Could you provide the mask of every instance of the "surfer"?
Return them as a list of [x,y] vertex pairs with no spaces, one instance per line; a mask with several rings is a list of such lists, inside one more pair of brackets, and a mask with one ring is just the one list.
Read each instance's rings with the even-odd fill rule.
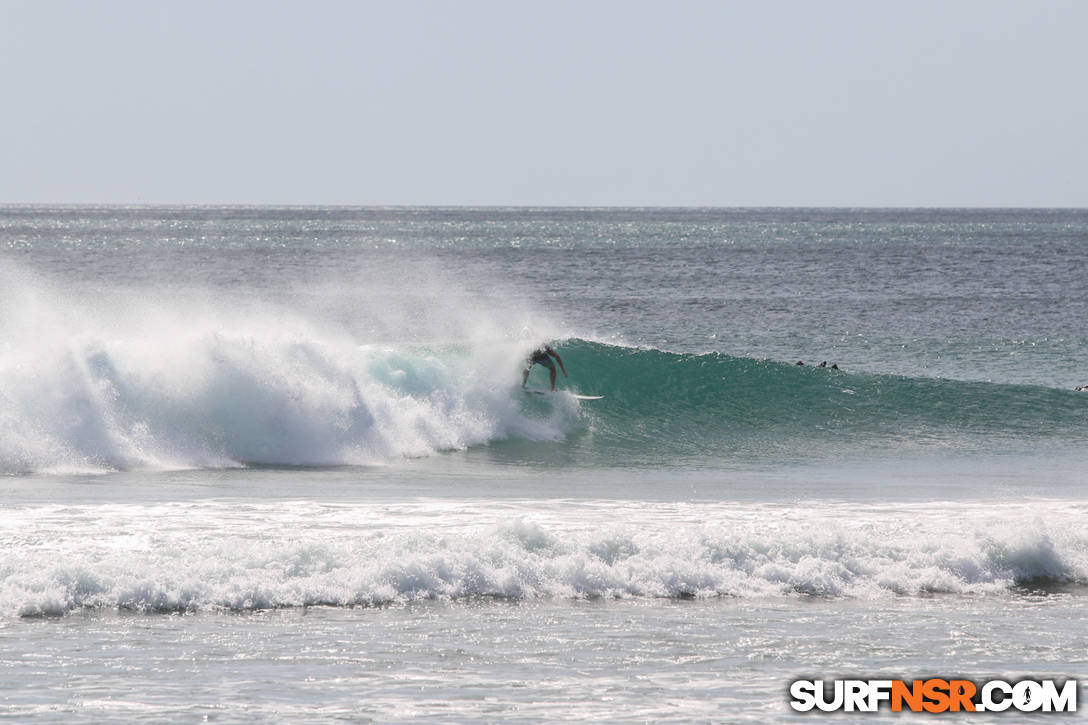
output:
[[564,377],[568,377],[561,359],[557,352],[546,343],[532,352],[526,360],[526,364],[523,371],[523,380],[522,387],[525,389],[531,369],[535,364],[539,364],[549,369],[550,375],[551,390],[555,392],[556,372],[552,357],[558,363],[563,373]]
[[[814,367],[820,368],[828,368],[827,361],[824,361]],[[800,360],[795,363],[795,366],[805,366],[805,363]],[[830,365],[830,369],[839,370],[839,368],[837,364]]]

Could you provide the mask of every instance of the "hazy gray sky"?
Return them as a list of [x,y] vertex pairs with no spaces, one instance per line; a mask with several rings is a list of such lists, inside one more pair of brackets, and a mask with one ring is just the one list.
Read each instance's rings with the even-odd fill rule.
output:
[[1,127],[0,203],[88,203],[481,204],[584,205],[1088,206],[1088,1],[718,2],[517,2],[335,2],[149,1],[64,2],[0,0]]

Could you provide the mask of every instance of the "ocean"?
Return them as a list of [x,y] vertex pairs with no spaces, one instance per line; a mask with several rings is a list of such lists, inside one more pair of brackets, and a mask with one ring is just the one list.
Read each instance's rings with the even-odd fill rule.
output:
[[[791,722],[932,719],[924,714],[801,713],[789,706],[794,679],[1088,679],[1088,393],[1074,390],[1088,381],[1088,210],[165,207],[2,207],[0,219],[0,718],[16,722]],[[555,394],[526,395],[519,384],[527,354],[546,342],[563,358]],[[941,722],[1009,722],[1008,714],[947,713]],[[547,390],[547,370],[535,366],[527,387]],[[1034,711],[1018,721],[1062,718]]]

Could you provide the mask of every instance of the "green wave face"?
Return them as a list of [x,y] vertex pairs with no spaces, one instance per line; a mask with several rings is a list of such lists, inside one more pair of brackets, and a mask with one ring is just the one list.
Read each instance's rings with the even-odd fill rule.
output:
[[583,441],[574,443],[635,462],[719,460],[772,457],[777,460],[803,460],[878,450],[898,450],[933,447],[957,450],[1036,448],[1042,444],[1069,445],[1088,436],[1088,397],[1080,393],[1044,387],[879,375],[730,356],[721,353],[681,354],[570,339],[558,347],[571,377],[570,384],[580,392],[605,395],[603,400],[582,405],[591,426]]

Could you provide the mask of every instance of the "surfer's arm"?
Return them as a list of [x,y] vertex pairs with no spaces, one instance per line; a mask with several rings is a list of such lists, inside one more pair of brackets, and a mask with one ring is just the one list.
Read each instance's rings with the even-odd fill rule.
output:
[[555,358],[558,363],[560,368],[563,373],[564,377],[568,377],[563,363],[559,355],[553,349],[549,348],[548,351],[551,356]]

